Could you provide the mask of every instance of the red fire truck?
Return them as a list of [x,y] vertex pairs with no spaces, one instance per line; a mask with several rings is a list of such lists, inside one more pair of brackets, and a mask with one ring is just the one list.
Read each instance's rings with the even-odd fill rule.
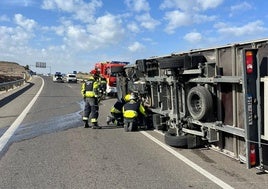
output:
[[116,74],[117,70],[122,70],[122,69],[125,65],[129,64],[129,62],[115,61],[108,61],[104,62],[99,62],[95,64],[95,70],[99,72],[100,76],[106,79],[107,84],[106,89],[106,94],[109,95],[113,95],[117,93],[116,84],[116,77],[115,72]]

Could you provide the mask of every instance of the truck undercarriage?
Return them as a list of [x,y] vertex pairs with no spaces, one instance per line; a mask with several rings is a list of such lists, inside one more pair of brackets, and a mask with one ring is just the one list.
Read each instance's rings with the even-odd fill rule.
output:
[[[117,84],[119,98],[128,92],[135,92],[139,94],[144,104],[150,113],[154,128],[166,131],[165,138],[166,143],[172,146],[193,148],[204,144],[208,144],[221,151],[241,161],[246,163],[248,168],[256,166],[266,167],[268,163],[267,150],[267,134],[268,126],[265,122],[264,102],[265,77],[268,76],[267,61],[268,51],[267,40],[259,40],[250,42],[230,45],[208,49],[203,49],[138,60],[132,65],[125,66],[124,72],[118,73]],[[254,149],[254,156],[251,154]]]

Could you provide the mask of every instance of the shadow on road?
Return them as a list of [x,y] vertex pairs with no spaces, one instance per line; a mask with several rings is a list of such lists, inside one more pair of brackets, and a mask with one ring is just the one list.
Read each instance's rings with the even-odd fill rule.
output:
[[4,106],[19,96],[31,88],[34,84],[35,83],[30,83],[30,82],[27,84],[29,85],[16,92],[0,100],[0,108]]

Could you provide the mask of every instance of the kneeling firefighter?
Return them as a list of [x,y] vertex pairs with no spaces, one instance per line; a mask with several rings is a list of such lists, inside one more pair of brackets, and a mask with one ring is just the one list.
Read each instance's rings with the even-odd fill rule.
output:
[[112,115],[107,117],[107,125],[109,125],[111,123],[116,124],[116,126],[122,126],[124,125],[123,120],[123,114],[122,110],[124,105],[125,105],[125,103],[129,102],[130,98],[130,96],[132,95],[128,94],[124,96],[125,97],[121,99],[116,101],[116,102],[113,106],[110,111],[111,114]]
[[[129,99],[130,101],[126,103],[123,107],[123,114],[124,120],[125,122],[130,120],[135,122],[135,124],[142,123],[144,123],[145,119],[143,118],[147,117],[146,111],[144,107],[139,100],[137,96],[133,93],[132,92]],[[134,129],[135,128],[130,128],[130,130]]]
[[98,96],[98,92],[99,88],[98,75],[96,74],[92,74],[86,82],[82,84],[81,91],[85,103],[83,120],[85,124],[85,128],[88,128],[89,126],[88,122],[90,117],[90,121],[93,129],[99,129],[101,128],[98,124],[97,120],[99,115]]

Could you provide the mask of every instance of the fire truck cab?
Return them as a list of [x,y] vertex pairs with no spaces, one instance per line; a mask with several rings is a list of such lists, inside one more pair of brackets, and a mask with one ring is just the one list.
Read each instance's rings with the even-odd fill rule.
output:
[[106,94],[111,96],[116,94],[117,93],[116,82],[116,74],[115,74],[118,70],[122,70],[122,69],[125,65],[129,64],[129,62],[115,61],[108,61],[104,62],[99,62],[95,64],[95,70],[97,70],[101,77],[105,78],[106,80],[107,85],[106,88]]

